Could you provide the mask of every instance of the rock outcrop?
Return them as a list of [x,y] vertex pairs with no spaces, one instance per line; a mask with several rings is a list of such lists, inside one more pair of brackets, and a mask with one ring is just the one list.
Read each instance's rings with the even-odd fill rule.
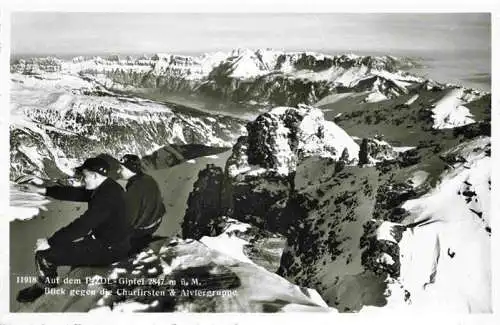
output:
[[175,239],[153,242],[149,248],[138,254],[119,262],[108,268],[76,268],[61,278],[58,293],[44,295],[33,303],[21,306],[18,312],[87,312],[91,313],[130,312],[269,312],[304,311],[327,312],[328,308],[315,291],[293,285],[279,276],[251,263],[245,263],[209,248],[197,241]]
[[187,203],[188,207],[185,214],[182,226],[182,238],[190,238],[198,240],[204,236],[215,236],[220,234],[223,230],[224,223],[222,217],[225,215],[223,207],[223,180],[224,175],[222,169],[213,165],[207,165],[207,167],[199,172],[198,178],[194,184],[194,189],[190,194]]
[[309,157],[314,156],[323,157],[332,161],[340,158],[345,150],[354,163],[357,156],[358,146],[350,137],[333,123],[325,121],[320,110],[305,106],[297,108],[278,107],[262,115],[253,122],[247,123],[248,136],[240,138],[234,147],[233,152],[226,165],[225,176],[225,188],[229,202],[231,216],[239,220],[257,225],[271,231],[286,234],[290,225],[294,222],[285,212],[290,197],[295,190],[294,180],[297,165]]

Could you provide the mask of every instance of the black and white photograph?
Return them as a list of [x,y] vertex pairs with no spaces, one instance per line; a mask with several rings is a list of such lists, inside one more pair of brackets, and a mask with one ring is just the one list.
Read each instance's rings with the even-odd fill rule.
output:
[[302,13],[288,12],[124,12],[26,11],[10,12],[9,137],[9,197],[8,218],[9,313],[270,313],[299,312],[340,314],[395,313],[429,313],[492,314],[491,198],[492,14],[487,12]]

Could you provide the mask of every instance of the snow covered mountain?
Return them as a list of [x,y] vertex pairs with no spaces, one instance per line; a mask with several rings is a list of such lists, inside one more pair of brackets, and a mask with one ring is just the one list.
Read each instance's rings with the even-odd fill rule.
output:
[[[72,168],[90,156],[105,153],[117,158],[126,153],[137,153],[164,190],[168,188],[169,227],[182,238],[173,243],[165,242],[139,254],[136,263],[130,260],[108,270],[106,276],[124,274],[134,277],[150,271],[153,278],[182,274],[181,260],[192,269],[234,280],[242,294],[239,298],[216,297],[207,303],[201,299],[158,300],[118,299],[114,296],[93,301],[76,301],[72,309],[85,304],[85,310],[102,311],[309,311],[369,312],[380,308],[410,311],[442,310],[474,313],[491,311],[490,219],[491,155],[491,94],[412,76],[402,71],[413,62],[390,57],[331,56],[308,52],[296,53],[268,50],[236,50],[229,53],[212,53],[197,57],[163,54],[140,58],[100,57],[79,57],[69,61],[52,58],[22,60],[12,63],[11,144],[11,180],[23,181],[29,175],[51,180],[71,177]],[[63,221],[71,209],[38,195],[22,193],[13,181],[11,195],[17,218],[41,223],[37,209],[53,209]],[[173,93],[194,100],[215,100],[212,108],[187,107],[169,102]],[[25,308],[42,311],[51,303],[49,299]]]
[[311,52],[288,52],[272,50],[259,50],[239,49],[226,53],[219,52],[205,54],[199,57],[182,56],[173,54],[156,54],[151,57],[127,58],[123,59],[116,56],[106,58],[94,57],[78,57],[68,62],[54,58],[44,58],[28,60],[19,60],[12,65],[12,71],[25,74],[32,74],[54,72],[76,75],[95,80],[108,89],[138,93],[146,96],[154,90],[163,92],[192,93],[238,102],[253,102],[263,105],[283,105],[312,104],[331,93],[343,93],[351,91],[365,93],[367,101],[373,102],[396,97],[409,91],[426,80],[410,75],[400,70],[413,66],[412,61],[406,58],[399,59],[391,56],[375,57],[370,56],[344,55],[334,56]]
[[245,121],[233,117],[208,114],[179,106],[169,107],[149,100],[112,94],[95,94],[96,86],[92,83],[79,78],[60,74],[46,75],[36,78],[15,73],[12,77],[10,128],[11,180],[27,174],[53,178],[72,174],[72,169],[87,157],[101,153],[106,153],[118,158],[127,153],[133,153],[142,156],[150,154],[168,144],[202,144],[215,147],[231,147],[236,138],[244,131]]

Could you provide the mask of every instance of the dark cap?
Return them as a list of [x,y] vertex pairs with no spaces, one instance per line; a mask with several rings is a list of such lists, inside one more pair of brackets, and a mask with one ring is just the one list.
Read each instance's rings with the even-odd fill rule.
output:
[[108,173],[110,169],[110,165],[109,164],[105,159],[101,158],[89,158],[80,166],[74,169],[78,172],[82,172],[85,169],[91,171],[101,174],[103,176],[108,176]]
[[120,162],[122,165],[131,171],[135,173],[140,173],[143,171],[142,168],[141,160],[139,156],[131,154],[128,154],[124,155]]

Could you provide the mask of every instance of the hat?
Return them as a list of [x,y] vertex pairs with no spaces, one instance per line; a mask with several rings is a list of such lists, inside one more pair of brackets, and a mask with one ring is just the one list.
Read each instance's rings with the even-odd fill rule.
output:
[[135,173],[141,173],[142,171],[142,166],[140,157],[136,155],[131,154],[128,154],[124,155],[120,162],[121,164],[131,171]]
[[121,166],[120,161],[109,154],[105,153],[102,153],[95,156],[97,158],[101,158],[107,161],[109,165],[110,166],[108,171],[107,176],[112,179],[115,180],[119,179],[118,170],[119,170]]
[[88,158],[90,159],[86,159],[84,163],[80,166],[74,169],[78,172],[82,172],[84,169],[98,173],[103,176],[107,176],[110,166],[108,162],[102,158]]

